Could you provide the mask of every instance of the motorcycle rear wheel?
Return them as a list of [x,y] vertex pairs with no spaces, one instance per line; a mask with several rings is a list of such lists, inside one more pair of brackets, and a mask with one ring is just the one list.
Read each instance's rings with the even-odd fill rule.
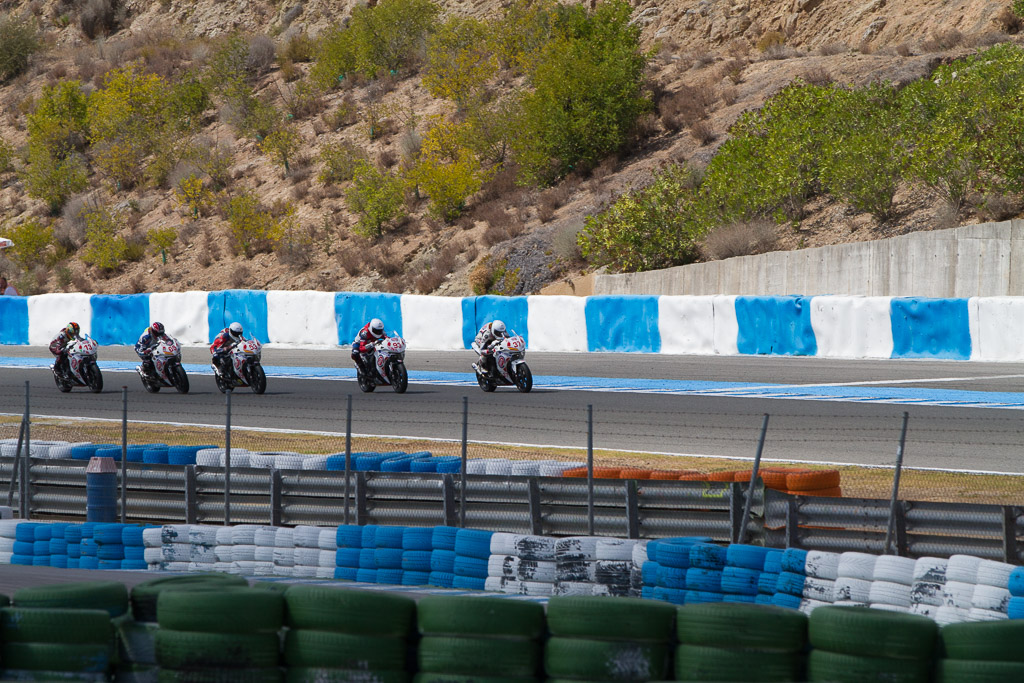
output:
[[89,387],[93,393],[101,393],[103,389],[103,378],[100,369],[97,365],[91,364],[87,369],[86,379]]
[[408,375],[406,367],[403,363],[393,363],[389,369],[389,376],[394,392],[400,394],[405,393],[408,386]]
[[533,382],[532,373],[529,367],[525,363],[521,363],[516,369],[514,377],[516,388],[522,393],[528,393],[532,390]]
[[182,366],[176,364],[172,369],[171,376],[175,389],[182,394],[187,394],[190,388],[188,376]]
[[256,364],[249,367],[250,386],[254,394],[262,394],[266,391],[267,381],[265,372],[261,365]]
[[488,393],[496,391],[497,384],[488,377],[478,372],[477,375],[478,384],[483,391]]

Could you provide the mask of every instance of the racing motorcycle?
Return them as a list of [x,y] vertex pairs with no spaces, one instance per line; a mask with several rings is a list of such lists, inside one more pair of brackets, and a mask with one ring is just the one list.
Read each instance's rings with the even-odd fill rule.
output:
[[152,362],[151,371],[147,371],[142,364],[136,367],[146,391],[150,393],[158,393],[162,387],[174,387],[180,394],[189,393],[189,381],[186,372],[181,364],[181,349],[178,341],[170,337],[163,337],[151,355]]
[[406,348],[406,343],[404,339],[396,335],[379,340],[374,343],[374,349],[371,355],[372,365],[376,372],[365,372],[360,363],[356,363],[357,375],[357,380],[360,390],[364,392],[371,392],[379,385],[391,385],[395,393],[404,393],[408,386],[408,375],[404,360]]
[[526,348],[525,340],[514,332],[491,349],[492,362],[486,364],[487,369],[483,368],[484,363],[478,363],[476,374],[479,386],[484,392],[493,392],[499,385],[503,386],[514,385],[521,393],[527,393],[531,391],[533,384],[532,374],[524,359]]
[[261,343],[255,339],[243,339],[234,347],[230,353],[231,376],[225,376],[216,364],[212,364],[217,388],[223,394],[229,389],[248,386],[257,394],[263,394],[266,389],[266,374],[260,363],[261,353]]
[[103,378],[97,362],[97,355],[98,345],[96,341],[84,334],[67,348],[68,361],[67,369],[58,371],[55,364],[50,366],[53,372],[56,385],[61,392],[66,393],[76,386],[88,386],[93,393],[100,393],[103,388]]

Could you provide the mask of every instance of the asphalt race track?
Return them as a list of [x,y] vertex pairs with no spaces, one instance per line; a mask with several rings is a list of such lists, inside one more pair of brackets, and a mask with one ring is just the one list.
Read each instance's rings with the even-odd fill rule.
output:
[[[264,350],[263,365],[288,375],[290,367],[308,376],[270,376],[267,393],[257,397],[244,388],[234,394],[232,424],[239,426],[343,432],[346,395],[354,395],[354,433],[457,439],[461,432],[462,396],[469,397],[469,438],[473,440],[584,447],[586,405],[594,406],[595,448],[752,457],[764,412],[771,414],[765,458],[889,465],[894,460],[902,412],[910,412],[905,463],[916,467],[1024,473],[1024,368],[1013,364],[924,361],[841,361],[815,358],[713,357],[613,354],[531,354],[526,357],[535,375],[535,391],[524,396],[507,387],[488,395],[476,388],[468,369],[473,353],[410,353],[406,359],[412,377],[407,394],[397,396],[386,386],[366,395],[335,369],[351,367],[344,350],[289,350],[270,348]],[[183,396],[167,390],[153,396],[144,392],[136,374],[105,369],[105,393],[96,396],[81,388],[67,395],[57,392],[49,369],[17,366],[50,357],[44,348],[0,347],[0,413],[22,413],[25,380],[32,384],[32,414],[121,418],[121,385],[129,386],[129,419],[223,425],[224,399],[208,375],[191,374],[192,392]],[[129,348],[103,348],[100,362],[134,360]],[[206,349],[186,349],[184,363],[209,365]],[[339,381],[316,381],[319,367]],[[561,383],[545,380],[558,375]],[[664,385],[649,380],[672,380]]]

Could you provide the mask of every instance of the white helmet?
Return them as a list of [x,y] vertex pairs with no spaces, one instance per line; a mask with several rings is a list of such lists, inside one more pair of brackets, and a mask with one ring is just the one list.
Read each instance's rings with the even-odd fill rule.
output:
[[379,318],[375,318],[370,321],[370,326],[369,326],[371,333],[378,336],[384,334],[384,324]]
[[242,325],[238,322],[234,322],[229,325],[228,331],[230,335],[236,338],[241,338],[243,331]]
[[504,322],[500,320],[494,320],[491,325],[491,330],[494,335],[499,336],[504,336],[506,333],[506,326]]

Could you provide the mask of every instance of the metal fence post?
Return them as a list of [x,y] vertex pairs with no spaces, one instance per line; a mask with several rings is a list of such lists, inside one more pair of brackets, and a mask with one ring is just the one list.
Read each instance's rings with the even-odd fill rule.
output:
[[[11,479],[9,483],[9,488],[7,498],[7,507],[13,507],[13,497],[15,488],[18,484],[19,480],[19,473],[21,454],[25,437],[26,421],[24,416],[19,426],[19,433],[15,455],[15,459],[12,465]],[[20,487],[19,490],[19,517],[21,508],[20,503]]]
[[30,393],[29,382],[25,382],[25,413],[24,417],[25,433],[25,441],[20,465],[21,467],[21,491],[19,505],[21,514],[20,517],[26,520],[30,518],[30,484],[29,480],[30,466],[30,449],[31,445],[30,424]]
[[120,472],[121,477],[120,504],[120,523],[126,524],[127,477],[127,405],[128,401],[127,396],[128,390],[127,386],[122,386],[122,454]]
[[344,484],[344,514],[343,519],[344,525],[350,525],[350,492],[351,458],[352,404],[353,399],[352,394],[347,394],[346,417],[345,465]]
[[595,532],[594,493],[593,458],[593,409],[592,404],[587,404],[587,411],[587,509],[588,535],[593,536]]
[[904,412],[896,462],[887,528],[885,540],[884,554],[890,554],[892,540],[896,518],[896,511],[899,487],[904,454],[905,441],[909,416],[909,412]]
[[198,515],[196,465],[185,465],[185,524],[196,524]]
[[527,481],[527,498],[530,520],[530,533],[534,535],[543,535],[543,516],[539,483],[536,477],[529,477]]
[[468,436],[468,396],[463,396],[462,425],[461,453],[460,474],[459,517],[459,527],[464,529],[465,525],[466,491],[467,459],[468,448],[467,446]]
[[746,498],[740,527],[737,542],[741,544],[746,542],[747,526],[751,510],[754,491],[754,486],[759,472],[759,468],[764,446],[769,419],[769,414],[765,413],[763,417],[763,421],[759,440],[755,456],[753,467],[749,484],[746,494]]
[[280,470],[275,468],[270,470],[270,510],[271,516],[270,525],[276,527],[282,525],[282,519],[283,515],[282,508],[282,478]]
[[631,539],[635,539],[639,538],[639,514],[638,491],[638,482],[635,480],[627,480],[625,483],[625,498],[626,528],[627,538]]
[[230,482],[231,460],[231,405],[232,389],[229,387],[225,393],[226,405],[225,433],[224,484],[224,502],[225,506],[224,517],[224,525],[231,525],[230,505],[231,487]]

